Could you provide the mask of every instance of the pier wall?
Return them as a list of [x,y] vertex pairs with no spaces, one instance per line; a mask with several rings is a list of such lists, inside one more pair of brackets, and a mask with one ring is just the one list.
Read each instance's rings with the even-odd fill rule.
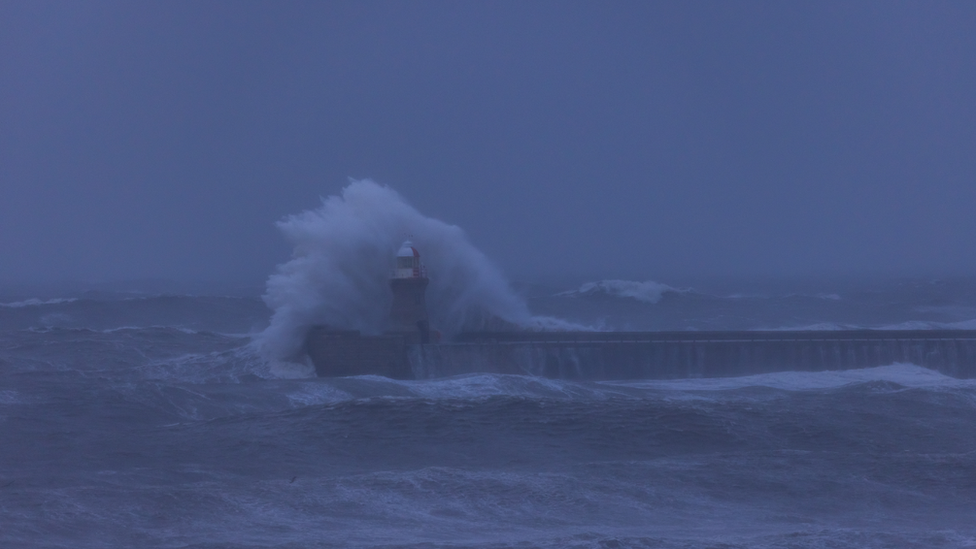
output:
[[309,332],[306,338],[305,348],[313,363],[318,377],[336,377],[360,375],[380,375],[396,379],[414,379],[408,360],[408,338],[401,334],[392,334],[377,336],[362,336],[359,331],[340,331],[316,326]]
[[640,332],[483,332],[462,334],[449,343],[419,345],[419,339],[402,334],[363,337],[357,332],[331,330],[319,327],[310,331],[305,345],[319,376],[328,377],[372,374],[401,379],[424,379],[471,373],[521,374],[551,378],[589,380],[636,379],[664,379],[737,376],[782,371],[815,371],[855,369],[910,362],[958,378],[976,378],[976,331],[963,330],[875,331],[856,331]]
[[496,333],[464,334],[455,343],[409,347],[409,360],[414,377],[419,379],[478,372],[531,375],[551,378],[593,380],[628,379],[662,379],[735,376],[784,371],[815,371],[855,369],[902,363],[909,363],[933,369],[957,378],[976,378],[976,331],[952,331],[755,332],[633,333]]

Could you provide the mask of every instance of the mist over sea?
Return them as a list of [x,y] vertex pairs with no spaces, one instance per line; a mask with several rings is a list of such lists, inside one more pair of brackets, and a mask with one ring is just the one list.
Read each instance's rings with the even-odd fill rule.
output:
[[[377,377],[314,379],[305,365],[271,359],[256,345],[273,318],[258,289],[193,288],[135,283],[119,287],[4,288],[0,305],[0,536],[3,547],[777,547],[970,547],[976,544],[976,381],[954,379],[907,363],[847,372],[790,372],[738,378],[587,383],[517,376],[471,375],[419,381],[394,381]],[[594,281],[515,283],[512,291],[531,313],[599,329],[670,330],[976,327],[976,280],[970,279],[840,281]]]

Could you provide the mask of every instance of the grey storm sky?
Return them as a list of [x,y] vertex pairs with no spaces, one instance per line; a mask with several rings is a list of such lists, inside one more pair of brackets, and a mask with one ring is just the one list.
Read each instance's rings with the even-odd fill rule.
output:
[[319,197],[336,194],[352,176],[390,185],[423,213],[463,227],[472,241],[514,278],[571,274],[649,279],[678,275],[975,274],[976,259],[976,3],[972,2],[250,2],[0,2],[0,281],[151,278],[261,281],[291,252],[273,224],[283,216],[319,206]]

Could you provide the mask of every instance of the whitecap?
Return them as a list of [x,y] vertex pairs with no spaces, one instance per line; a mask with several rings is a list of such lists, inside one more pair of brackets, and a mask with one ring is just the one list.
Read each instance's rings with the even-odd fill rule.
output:
[[44,300],[37,298],[31,298],[26,300],[4,303],[0,303],[0,307],[13,308],[33,307],[36,306],[53,305],[78,301],[78,298],[55,298]]
[[575,297],[602,296],[633,299],[640,302],[653,304],[659,302],[666,292],[685,292],[689,290],[679,290],[667,285],[653,281],[634,281],[609,279],[595,282],[584,283],[579,289],[555,294],[558,296]]

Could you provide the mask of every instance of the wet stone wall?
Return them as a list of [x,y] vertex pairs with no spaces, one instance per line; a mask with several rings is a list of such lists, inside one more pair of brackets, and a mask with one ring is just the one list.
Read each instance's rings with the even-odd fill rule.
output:
[[564,379],[607,380],[614,379],[662,379],[735,376],[782,371],[816,371],[853,369],[905,363],[927,367],[957,378],[976,378],[976,331],[954,331],[766,332],[664,333],[500,333],[464,334],[454,343],[408,347],[408,358],[413,377],[420,379],[481,372],[530,375]]
[[307,336],[305,348],[313,363],[318,377],[336,377],[360,375],[380,375],[396,379],[409,379],[413,377],[407,360],[408,338],[400,334],[393,334],[378,336],[363,336],[357,331],[344,331],[334,330],[324,327],[314,327]]

